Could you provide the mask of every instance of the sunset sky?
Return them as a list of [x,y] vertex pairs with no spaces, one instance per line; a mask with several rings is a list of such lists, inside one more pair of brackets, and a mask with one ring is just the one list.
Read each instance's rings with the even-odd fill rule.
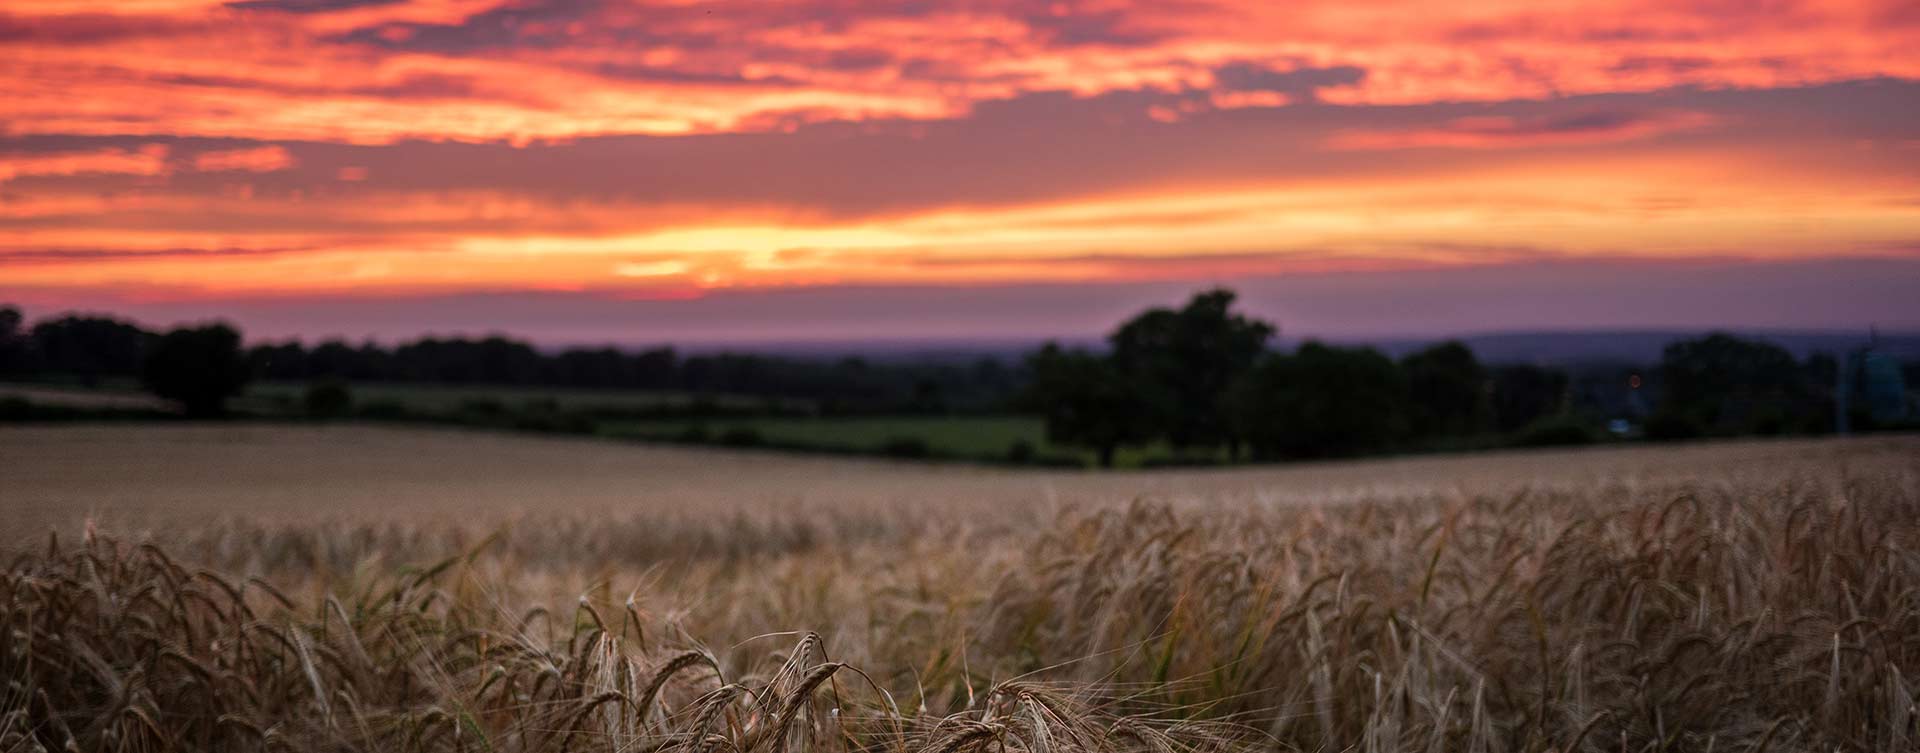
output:
[[500,330],[551,342],[1086,336],[1140,305],[1172,301],[1201,285],[1230,284],[1289,334],[1358,337],[1594,327],[1920,328],[1920,4],[1909,0],[1393,3],[1337,1],[1007,2],[488,0],[10,0],[0,7],[0,298],[38,316],[73,309],[120,312],[159,324],[221,315],[259,336],[399,336]]

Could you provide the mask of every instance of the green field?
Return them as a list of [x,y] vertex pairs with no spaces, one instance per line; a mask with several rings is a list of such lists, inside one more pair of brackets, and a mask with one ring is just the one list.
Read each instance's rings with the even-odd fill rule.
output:
[[656,421],[611,422],[603,425],[601,432],[613,436],[672,439],[700,430],[716,438],[733,431],[752,430],[771,443],[805,445],[848,451],[877,450],[890,441],[906,438],[921,439],[938,453],[975,456],[1004,455],[1015,442],[1026,441],[1036,450],[1073,454],[1074,449],[1048,445],[1040,419],[1018,416],[952,417],[889,416],[849,418],[784,418],[680,419]]
[[[543,407],[564,411],[629,410],[668,406],[687,406],[704,399],[722,408],[745,409],[807,410],[811,407],[810,401],[788,398],[769,398],[739,395],[704,395],[675,391],[488,385],[456,385],[395,382],[351,382],[346,384],[356,405],[387,403],[401,406],[411,413],[451,413],[481,402],[491,402],[508,409]],[[121,405],[162,408],[166,406],[130,378],[109,378],[91,386],[62,382],[0,382],[0,396],[11,396],[39,403],[82,406]],[[309,383],[296,381],[253,382],[229,406],[242,413],[279,414],[298,413]]]
[[89,388],[69,385],[24,383],[0,383],[0,399],[16,399],[38,404],[87,408],[131,408],[164,411],[174,410],[173,405],[131,386]]
[[[1090,449],[1048,442],[1042,418],[1030,416],[999,415],[995,416],[909,416],[687,419],[603,422],[597,431],[606,436],[663,440],[690,440],[724,442],[727,436],[749,430],[767,445],[804,449],[813,448],[834,452],[881,453],[891,444],[906,440],[922,441],[933,457],[997,460],[1008,459],[1016,443],[1026,442],[1035,458],[1063,462],[1069,459],[1090,465],[1096,460]],[[1125,448],[1117,455],[1116,465],[1136,468],[1151,462],[1168,462],[1179,456],[1163,443],[1136,448]]]
[[[565,411],[642,409],[666,406],[684,406],[705,398],[723,407],[744,408],[777,407],[783,409],[804,408],[805,401],[730,395],[705,396],[673,391],[603,390],[555,387],[354,382],[348,385],[356,404],[391,403],[403,406],[410,411],[431,413],[455,411],[479,402],[492,402],[506,408],[520,408],[543,405]],[[309,385],[302,382],[261,382],[249,386],[245,395],[234,403],[237,409],[269,412],[297,406]]]
[[[888,446],[908,442],[924,443],[925,457],[996,462],[1013,459],[1014,446],[1024,442],[1030,450],[1024,462],[1094,465],[1095,453],[1085,448],[1049,442],[1040,417],[1011,415],[910,415],[831,417],[758,415],[698,418],[621,418],[660,408],[686,408],[703,399],[719,410],[750,413],[802,413],[814,408],[808,401],[731,395],[704,396],[686,392],[577,389],[544,387],[357,382],[348,385],[357,414],[380,417],[379,407],[388,407],[387,416],[439,421],[471,421],[475,412],[494,415],[496,422],[517,414],[578,414],[584,422],[574,429],[608,437],[657,441],[759,445],[794,450],[858,454],[888,454]],[[42,403],[93,408],[124,405],[165,409],[169,406],[141,391],[136,384],[120,380],[93,387],[14,384],[0,385],[0,394]],[[305,416],[303,398],[310,385],[302,382],[259,382],[230,404],[239,413],[268,418]],[[1163,443],[1123,449],[1116,455],[1116,466],[1134,468],[1197,456],[1179,455]],[[728,441],[749,432],[755,438],[749,442]]]

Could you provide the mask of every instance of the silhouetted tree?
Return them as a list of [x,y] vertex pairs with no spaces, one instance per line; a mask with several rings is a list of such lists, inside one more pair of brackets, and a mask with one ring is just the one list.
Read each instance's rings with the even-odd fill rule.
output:
[[550,384],[578,387],[636,389],[658,389],[673,386],[674,355],[671,349],[654,349],[631,354],[610,347],[569,349],[548,360],[541,380]]
[[924,377],[915,381],[913,388],[913,394],[908,406],[912,412],[924,414],[941,414],[947,411],[946,402],[941,385],[933,379]]
[[370,343],[357,348],[339,340],[330,340],[322,343],[309,351],[306,357],[307,365],[307,378],[331,377],[352,380],[394,380],[402,378],[393,367],[391,354]]
[[698,393],[815,399],[839,411],[926,412],[1003,407],[1020,388],[1019,374],[991,357],[968,364],[939,361],[874,363],[860,358],[831,359],[722,353],[681,360],[672,348],[661,347],[631,353],[610,347],[568,349],[550,356],[525,343],[500,336],[482,339],[424,338],[388,350],[372,343],[356,346],[332,339],[308,349],[296,342],[258,345],[246,352],[251,371],[257,378],[285,381],[340,380],[511,385],[543,385],[614,389],[682,389]]
[[667,347],[662,347],[641,351],[634,356],[634,366],[637,382],[636,387],[650,389],[666,389],[675,386],[678,378],[678,357],[674,349]]
[[1447,341],[1407,356],[1400,362],[1408,383],[1410,402],[1410,426],[1415,435],[1425,437],[1474,434],[1484,430],[1488,417],[1488,376],[1470,348],[1458,341]]
[[1227,399],[1240,431],[1258,459],[1339,457],[1389,448],[1406,433],[1406,379],[1394,361],[1370,348],[1337,348],[1309,341],[1292,354],[1274,354],[1261,361],[1234,386]]
[[31,370],[29,341],[23,329],[23,318],[19,309],[9,305],[0,305],[0,375],[8,375],[25,373]]
[[299,342],[257,345],[248,350],[247,355],[251,374],[262,379],[295,381],[308,379],[312,376],[306,350]]
[[393,351],[393,361],[405,369],[406,380],[446,383],[520,385],[538,382],[544,358],[528,344],[497,336],[491,336],[481,340],[428,338],[403,345]]
[[49,372],[73,375],[89,386],[108,376],[134,376],[139,374],[145,349],[154,336],[130,323],[108,317],[69,315],[58,319],[39,322],[31,330],[31,338],[40,368]]
[[1153,308],[1122,324],[1110,337],[1113,362],[1120,371],[1141,386],[1143,402],[1135,411],[1145,411],[1157,430],[1176,448],[1217,446],[1224,443],[1237,450],[1238,438],[1222,408],[1220,396],[1257,361],[1276,332],[1274,325],[1230,311],[1236,294],[1223,288],[1198,293],[1182,309]]
[[1800,423],[1800,413],[1808,410],[1811,402],[1805,373],[1790,353],[1777,345],[1716,332],[1705,337],[1676,342],[1664,348],[1660,370],[1663,395],[1658,412],[1663,422],[1682,422],[1705,434],[1779,433]]
[[1543,418],[1560,414],[1563,410],[1567,395],[1569,377],[1565,372],[1533,365],[1509,365],[1495,368],[1492,372],[1491,410],[1495,429],[1503,433],[1517,432]]
[[575,348],[564,351],[550,361],[546,376],[546,381],[570,386],[600,388],[630,387],[637,381],[637,373],[631,360],[624,354],[611,348]]
[[146,356],[141,375],[142,383],[157,396],[180,403],[188,415],[197,417],[216,416],[224,413],[226,399],[238,394],[248,381],[249,369],[242,351],[240,333],[231,327],[217,323],[197,327],[176,329],[160,337]]
[[1026,407],[1043,415],[1048,441],[1094,449],[1101,467],[1112,467],[1119,447],[1143,444],[1154,436],[1154,423],[1144,411],[1140,385],[1107,359],[1080,350],[1068,351],[1050,343],[1029,358],[1030,382],[1023,401]]
[[[1828,352],[1815,352],[1809,354],[1801,366],[1808,402],[1804,419],[1809,423],[1801,428],[1814,433],[1825,433],[1838,430],[1833,417],[1836,406],[1838,382],[1841,373],[1839,358]],[[1849,384],[1849,389],[1857,385]]]

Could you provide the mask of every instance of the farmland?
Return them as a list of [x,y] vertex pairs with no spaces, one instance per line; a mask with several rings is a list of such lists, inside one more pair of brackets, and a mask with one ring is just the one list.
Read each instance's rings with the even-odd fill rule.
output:
[[601,427],[601,432],[616,436],[674,438],[696,429],[718,436],[743,430],[751,431],[770,441],[850,450],[875,449],[892,440],[907,438],[921,439],[937,451],[959,455],[1002,456],[1015,442],[1025,442],[1037,448],[1046,445],[1043,423],[1034,418],[1014,416],[922,417],[888,416],[820,420],[811,418],[649,421],[621,423]]
[[[712,419],[684,419],[601,422],[595,430],[604,436],[685,442],[727,443],[731,440],[784,448],[854,454],[887,454],[996,462],[1043,462],[1058,465],[1093,465],[1095,455],[1085,448],[1049,442],[1041,417],[1008,415],[910,416],[842,417],[751,417]],[[1119,454],[1118,465],[1124,469],[1179,458],[1164,442],[1142,447],[1128,447]]]
[[[995,463],[1039,463],[1065,467],[1093,465],[1095,455],[1086,448],[1049,442],[1042,417],[1021,415],[914,415],[816,416],[817,406],[806,400],[664,391],[364,382],[350,385],[352,411],[367,419],[506,428],[534,428],[674,444],[747,445],[819,453],[910,457]],[[158,417],[177,412],[177,408],[122,380],[90,388],[73,385],[0,383],[0,398],[85,410],[139,410]],[[244,415],[267,419],[305,418],[308,383],[271,381],[252,384],[232,405]],[[1218,449],[1178,454],[1161,442],[1121,450],[1118,464],[1125,469],[1172,462],[1220,459]]]
[[[362,382],[351,385],[354,398],[364,403],[397,405],[408,411],[429,414],[454,412],[479,404],[494,404],[508,409],[542,406],[569,411],[597,410],[614,412],[687,405],[703,400],[719,405],[760,408],[770,405],[805,405],[798,401],[776,401],[728,395],[702,396],[684,392],[483,385],[459,385]],[[301,382],[263,382],[249,387],[239,406],[266,412],[295,410],[309,385]]]
[[20,633],[0,654],[5,677],[33,676],[47,698],[2,721],[56,719],[81,748],[250,747],[269,739],[298,749],[695,750],[1070,750],[1901,750],[1916,740],[1913,701],[1920,654],[1920,438],[1744,442],[1128,473],[1002,469],[353,425],[185,424],[147,427],[69,426],[0,429],[0,510],[18,558],[0,585],[1,619]]
[[[483,403],[510,409],[535,406],[574,411],[589,410],[615,412],[690,405],[702,401],[721,407],[804,409],[805,401],[768,399],[729,395],[700,395],[672,391],[461,385],[360,382],[351,385],[353,398],[367,404],[396,406],[407,412],[423,414],[448,414]],[[58,383],[41,384],[0,382],[0,396],[56,405],[122,407],[169,409],[168,404],[144,391],[131,379],[110,379],[92,387]],[[269,415],[299,415],[300,403],[310,384],[305,382],[268,381],[251,384],[233,403],[236,411]]]

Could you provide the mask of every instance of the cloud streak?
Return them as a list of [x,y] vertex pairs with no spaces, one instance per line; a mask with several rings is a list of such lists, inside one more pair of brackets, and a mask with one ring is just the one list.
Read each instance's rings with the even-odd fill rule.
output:
[[[434,295],[170,296],[145,288],[106,289],[88,302],[158,325],[220,317],[240,324],[251,336],[401,340],[426,332],[483,334],[504,331],[545,343],[591,343],[713,345],[873,339],[1035,341],[1044,337],[1096,338],[1139,309],[1181,299],[1209,279],[1171,278],[1153,281],[950,287],[864,285],[735,290],[688,298],[664,289],[644,296],[613,292],[486,290]],[[1757,264],[1739,259],[1691,259],[1650,265],[1641,261],[1519,262],[1397,272],[1292,274],[1237,279],[1245,309],[1279,323],[1285,337],[1380,338],[1523,330],[1602,328],[1708,329],[1717,327],[1864,330],[1867,321],[1895,331],[1920,329],[1920,314],[1911,307],[1911,289],[1920,283],[1920,260],[1843,260]],[[15,291],[31,316],[50,314],[69,304],[56,293],[21,287]]]
[[1352,130],[1336,134],[1327,141],[1329,148],[1344,150],[1382,150],[1432,148],[1453,149],[1496,149],[1605,144],[1710,128],[1719,122],[1714,116],[1700,112],[1678,111],[1642,112],[1620,111],[1593,111],[1524,119],[1507,116],[1458,117],[1436,128],[1419,128],[1404,130]]
[[0,182],[26,176],[126,175],[135,176],[150,176],[164,174],[168,169],[167,160],[168,148],[161,144],[150,144],[134,148],[111,147],[91,150],[37,154],[0,154]]

